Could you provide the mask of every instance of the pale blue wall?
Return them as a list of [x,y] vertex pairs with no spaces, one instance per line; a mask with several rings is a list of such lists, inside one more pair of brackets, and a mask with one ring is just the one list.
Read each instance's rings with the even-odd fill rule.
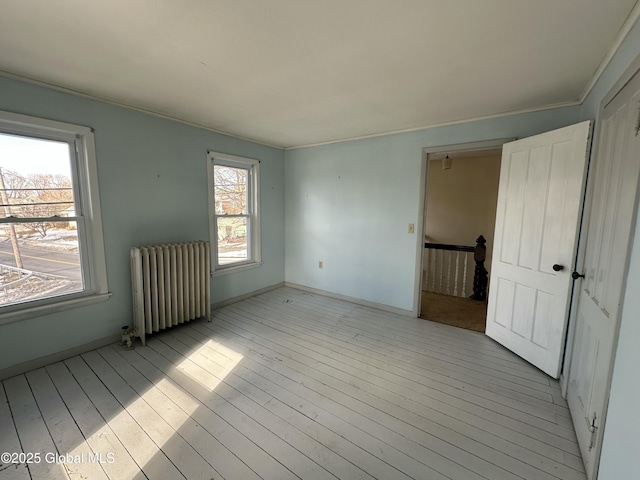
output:
[[[407,310],[413,309],[414,284],[417,251],[415,234],[407,234],[408,223],[418,224],[422,148],[426,147],[504,138],[528,136],[577,122],[581,108],[577,106],[478,121],[412,132],[285,151],[286,251],[285,278],[289,282]],[[324,261],[324,269],[318,269],[318,260]]]
[[262,231],[264,264],[258,269],[212,278],[212,301],[215,302],[257,290],[284,281],[284,224],[283,151],[240,140],[135,111],[0,77],[0,110],[8,111],[94,127],[109,287],[114,296],[107,302],[19,322],[0,327],[0,370],[9,366],[87,343],[119,332],[121,325],[131,324],[131,308],[129,250],[133,245],[209,238],[206,155],[208,149],[261,160]]
[[[640,479],[640,416],[638,412],[640,405],[640,378],[639,374],[640,362],[640,277],[640,209],[639,209],[627,283],[620,327],[619,341],[615,358],[610,400],[605,428],[598,480]],[[603,98],[640,53],[640,24],[637,23],[621,46],[583,105],[582,112],[583,119],[596,117]]]

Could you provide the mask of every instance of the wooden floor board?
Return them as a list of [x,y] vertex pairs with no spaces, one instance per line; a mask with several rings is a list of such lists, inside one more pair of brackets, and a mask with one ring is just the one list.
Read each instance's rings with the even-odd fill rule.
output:
[[[364,471],[374,473],[376,478],[410,478],[402,476],[401,472],[364,450],[363,442],[352,443],[326,426],[320,424],[316,421],[318,417],[317,412],[311,412],[305,400],[294,395],[262,377],[255,374],[241,363],[224,379],[233,383],[233,377],[238,377],[257,388],[252,390],[242,389],[243,393],[253,396],[257,389],[272,395],[272,399],[264,402],[263,406],[281,418],[324,445],[346,455],[352,462]],[[217,361],[222,361],[219,355]]]
[[[331,398],[317,395],[314,391],[301,384],[294,374],[287,372],[290,376],[271,370],[263,365],[254,362],[249,358],[245,358],[243,362],[260,373],[273,383],[305,400],[310,409],[304,412],[318,422],[327,422],[330,428],[347,438],[356,440],[364,444],[369,451],[378,451],[379,458],[395,464],[399,470],[414,478],[421,473],[429,474],[429,466],[417,460],[420,455],[425,455],[435,463],[446,460],[434,455],[419,446],[415,445],[367,417],[359,414]],[[396,438],[396,443],[404,444],[405,448],[398,448],[381,439],[390,437]],[[437,475],[438,468],[434,466],[434,471],[430,475],[434,478],[444,478]],[[471,478],[477,478],[472,472],[464,472]],[[391,476],[384,478],[398,478],[398,472]],[[306,378],[306,383],[312,380]]]
[[[527,387],[525,391],[538,390],[534,395],[541,395],[537,392],[544,392],[544,398],[548,399],[549,381],[548,377],[539,375],[529,375],[511,370],[499,364],[494,364],[487,362],[479,355],[472,356],[460,351],[451,351],[443,353],[439,347],[428,349],[410,340],[391,339],[378,333],[371,328],[351,327],[340,325],[340,334],[335,333],[337,325],[332,325],[330,321],[326,325],[325,318],[304,318],[300,324],[308,331],[312,331],[322,334],[329,334],[372,350],[381,351],[379,349],[392,350],[403,359],[415,359],[420,362],[423,355],[430,363],[474,375],[479,374],[485,378],[489,377],[498,381],[503,380]],[[310,316],[306,310],[298,309],[295,304],[288,304],[282,307],[301,318]],[[269,304],[261,305],[261,308],[269,308]],[[272,306],[270,311],[275,311]],[[244,305],[250,305],[249,301]]]
[[[496,444],[501,446],[500,450],[506,452],[506,455],[521,458],[529,458],[529,462],[553,474],[563,471],[562,478],[573,478],[574,471],[570,468],[566,469],[565,465],[554,462],[542,455],[538,455],[532,450],[525,450],[511,442],[513,435],[509,435],[509,442],[491,433],[474,425],[466,424],[454,417],[448,416],[428,407],[416,408],[421,414],[406,409],[410,401],[383,389],[367,388],[362,384],[356,388],[352,379],[345,381],[338,380],[328,375],[324,375],[320,372],[313,373],[307,369],[302,372],[308,377],[316,378],[323,389],[325,385],[331,385],[339,394],[346,392],[367,404],[384,412],[393,412],[394,416],[403,420],[408,424],[421,428],[427,435],[438,434],[444,442],[458,445],[465,448],[482,458],[489,458],[499,454],[494,449]],[[270,355],[269,349],[260,349],[255,343],[246,345],[259,352],[264,356]],[[272,353],[290,357],[288,352],[280,350]],[[361,413],[365,409],[361,404],[354,408]],[[293,365],[300,365],[303,360],[298,357]],[[384,413],[373,414],[379,419],[384,418]],[[286,365],[288,359],[284,357],[279,365]],[[378,396],[368,395],[365,390],[378,394]],[[519,464],[517,472],[527,468]],[[450,452],[449,456],[461,457]],[[388,398],[393,398],[395,403],[389,402]],[[408,434],[401,429],[397,433]],[[510,459],[503,459],[505,463],[509,463]],[[546,454],[552,454],[548,449]]]
[[[0,453],[4,452],[13,453],[21,452],[22,450],[15,426],[13,417],[6,397],[4,385],[0,385],[0,394]],[[15,461],[0,461],[0,477],[9,480],[21,480],[30,478],[28,466],[26,462]]]
[[[303,329],[306,338],[298,342],[305,348],[327,351],[335,355],[343,354],[356,360],[360,359],[371,360],[375,363],[386,365],[393,365],[395,372],[399,370],[455,384],[457,388],[476,389],[482,389],[492,398],[497,394],[521,403],[530,411],[540,411],[542,417],[567,426],[571,429],[571,421],[563,406],[553,404],[551,395],[545,395],[546,400],[532,396],[518,390],[517,386],[512,388],[507,385],[503,386],[497,385],[493,382],[484,382],[463,372],[459,373],[454,369],[449,369],[445,366],[416,361],[403,361],[387,349],[375,351],[363,347],[343,339],[329,337]],[[237,306],[231,306],[226,311],[235,313],[250,321],[260,323],[269,318],[265,312],[259,318],[245,307]],[[277,319],[272,319],[269,328],[278,330],[284,335],[296,335],[296,328]],[[282,312],[276,317],[288,317],[287,312]]]
[[[391,313],[359,305],[349,304],[345,307],[336,309],[333,303],[333,299],[289,288],[283,288],[274,293],[273,299],[278,298],[283,301],[296,303],[306,307],[307,309],[327,318],[334,318],[354,323],[363,323],[367,325],[380,328],[388,335],[396,335],[400,337],[413,337],[424,341],[437,340],[446,345],[452,345],[455,351],[462,345],[474,351],[483,351],[488,358],[505,360],[513,366],[518,365],[517,358],[507,351],[496,350],[492,340],[476,332],[472,332],[440,324]],[[398,329],[388,329],[389,321],[399,325]],[[531,367],[525,361],[522,365],[525,369]],[[415,334],[419,334],[416,338]]]
[[108,458],[103,462],[102,466],[110,479],[115,480],[122,478],[134,480],[141,480],[147,478],[126,448],[115,433],[110,427],[84,392],[64,363],[60,362],[45,367],[47,371],[79,429],[94,453],[105,455],[112,452],[114,459],[112,463]]
[[152,408],[146,400],[149,396],[142,397],[137,395],[133,389],[120,376],[95,350],[82,356],[89,366],[134,420],[149,436],[181,473],[189,479],[209,479],[218,474],[184,439],[175,429]]
[[[210,399],[210,391],[196,380],[174,368],[170,362],[159,355],[152,349],[143,348],[119,353],[147,378],[155,382],[156,387],[175,402],[183,411],[188,412],[190,416],[230,452],[244,463],[254,472],[260,472],[259,476],[265,479],[296,478],[278,462],[255,444],[251,439],[243,435],[223,418],[215,412],[213,403]],[[217,448],[217,442],[206,444],[210,448]],[[229,457],[228,461],[235,462],[233,458]],[[225,467],[219,467],[221,471]],[[226,478],[235,478],[231,476]]]
[[[217,393],[220,382],[204,370],[194,365],[192,361],[181,356],[174,350],[169,348],[159,339],[153,339],[148,343],[149,349],[141,349],[140,353],[161,367],[165,374],[178,382],[182,386],[187,385],[189,392],[196,395],[199,401],[210,410],[215,412],[240,433],[251,438],[254,443],[270,457],[268,474],[270,478],[301,478],[292,471],[291,467],[310,474],[322,475],[317,465],[312,464],[298,452],[288,447],[275,435],[262,425],[227,401]],[[188,382],[189,378],[195,382]]]
[[[289,394],[289,406],[296,405],[301,401],[307,403],[306,408],[300,407],[298,411],[314,418],[317,424],[321,422],[320,418],[325,418],[330,411],[316,404],[321,402],[311,402],[314,399],[313,394],[300,396],[299,385],[289,378],[288,389],[286,389],[281,386],[278,394],[285,397]],[[279,375],[279,372],[271,371],[267,369],[261,369],[257,363],[253,363],[248,355],[244,362],[255,375],[251,376],[252,379],[259,382],[259,376],[275,385],[287,385],[287,379],[285,374],[276,379],[275,375]],[[349,438],[354,434],[347,431],[353,429],[352,425],[342,416],[343,421],[338,431],[342,435]],[[215,352],[209,348],[205,359],[200,359],[205,361],[208,369],[213,367],[209,357],[215,356]],[[179,338],[184,342],[191,342],[196,341],[190,334],[191,340],[185,334]],[[390,478],[398,477],[398,472],[391,472]],[[385,449],[385,443],[379,440],[379,446]],[[433,478],[446,478],[438,476],[432,471]],[[427,469],[427,466],[419,466],[420,469]],[[336,403],[334,407],[339,409],[340,405]],[[310,389],[304,387],[306,392]]]
[[[309,371],[305,366],[317,370],[316,378],[326,384],[333,384],[341,391],[354,391],[361,390],[375,395],[385,400],[392,399],[393,403],[406,409],[415,414],[424,416],[426,413],[440,425],[450,429],[456,424],[455,430],[469,435],[468,428],[482,425],[483,428],[469,433],[482,441],[490,441],[493,434],[539,453],[547,457],[581,470],[581,462],[580,457],[566,453],[574,451],[575,445],[565,440],[549,435],[543,436],[544,440],[551,441],[552,445],[520,433],[520,429],[527,429],[528,425],[521,423],[507,422],[508,429],[483,417],[502,419],[499,415],[487,416],[487,410],[482,408],[473,408],[472,404],[465,405],[466,409],[459,409],[452,405],[452,397],[440,402],[437,396],[426,397],[414,391],[405,388],[398,384],[387,381],[375,374],[369,374],[361,370],[350,369],[346,364],[328,357],[323,358],[309,350],[305,356],[294,351],[271,346],[274,350],[270,353],[268,349],[261,351],[254,336],[253,343],[247,346],[263,355],[281,355],[282,363],[305,374]],[[199,326],[184,333],[193,337],[196,331],[203,327]],[[216,327],[216,334],[225,334],[220,329]],[[386,406],[380,406],[381,410],[386,410]],[[235,341],[230,337],[228,342]],[[260,345],[268,345],[261,341]],[[568,452],[563,451],[563,446]]]
[[[494,375],[500,372],[510,373],[515,376],[521,376],[530,382],[539,383],[549,387],[549,377],[526,362],[501,348],[497,348],[495,343],[482,334],[463,331],[464,335],[460,337],[453,337],[460,329],[452,327],[444,327],[450,330],[446,336],[436,334],[424,329],[415,335],[402,329],[393,330],[388,328],[389,321],[403,323],[416,321],[392,315],[386,319],[387,327],[382,323],[372,322],[369,318],[359,319],[352,313],[335,316],[327,316],[324,311],[318,316],[320,320],[326,322],[336,321],[342,330],[349,330],[349,326],[361,337],[371,337],[375,339],[384,339],[387,346],[393,345],[418,347],[420,350],[447,360],[453,358],[465,359],[474,366],[483,365],[490,368],[489,372]],[[310,295],[291,295],[289,299],[288,308],[299,308],[304,311],[304,320],[310,320],[315,313],[313,304],[309,304]],[[437,329],[443,330],[440,325],[429,321],[417,320],[427,326],[433,326]],[[468,344],[469,335],[477,341]]]
[[80,356],[69,358],[64,363],[82,389],[118,439],[125,447],[142,471],[150,480],[177,479],[186,478],[167,457],[159,445],[152,440],[150,433],[137,423],[126,407],[122,406],[110,391],[94,373]]
[[67,452],[58,452],[45,423],[25,376],[21,375],[3,381],[15,425],[20,441],[22,452],[29,454],[36,454],[40,456],[40,461],[35,461],[35,455],[31,457],[32,461],[27,466],[30,474],[33,478],[70,479],[69,475],[64,465],[56,462],[47,462],[45,458],[48,455],[54,455]]
[[180,408],[151,382],[142,375],[113,348],[107,347],[97,351],[121,376],[162,419],[166,422],[210,465],[211,469],[205,466],[203,478],[219,476],[225,478],[240,478],[255,479],[259,477],[239,461],[218,443],[215,438],[211,435],[186,412]]
[[71,456],[73,460],[65,464],[69,476],[73,478],[89,478],[99,480],[108,478],[100,462],[86,461],[89,457],[93,457],[94,453],[85,440],[77,425],[57,391],[45,369],[41,368],[26,374],[27,380],[40,410],[44,421],[53,439],[57,451]]
[[0,479],[78,478],[132,480],[152,479],[279,480],[309,479],[402,480],[586,480],[569,413],[557,382],[480,333],[392,313],[288,287],[284,287],[214,310],[213,322],[196,321],[148,336],[148,346],[129,351],[115,344],[3,381],[0,390],[0,451],[52,453],[86,459],[112,452],[115,462],[91,461],[0,465]]
[[[314,431],[318,425],[300,420],[309,418],[297,410],[291,408],[291,404],[295,404],[303,399],[299,398],[292,399],[282,388],[278,392],[278,396],[289,401],[285,404],[263,389],[256,387],[261,382],[247,368],[225,358],[224,354],[209,347],[211,337],[204,337],[204,344],[183,333],[173,331],[171,336],[165,336],[162,340],[167,346],[179,350],[191,346],[199,347],[199,353],[190,355],[190,359],[236,392],[230,392],[236,405],[262,422],[267,428],[296,449],[317,463],[327,462],[326,469],[339,478],[370,479],[374,477],[347,460],[339,454],[342,448],[351,448],[346,442],[340,442],[340,448],[332,450],[313,436],[308,435],[310,426]],[[282,409],[274,416],[275,406],[279,403],[289,408]],[[245,400],[238,402],[238,393],[255,403],[253,405]],[[390,478],[398,478],[399,471],[389,471]],[[340,441],[338,436],[333,436],[333,442]],[[244,375],[235,374],[235,370],[241,371]],[[375,472],[376,468],[371,467],[368,471]],[[331,446],[338,447],[334,443],[327,442]],[[257,410],[263,410],[262,415]]]
[[[537,370],[536,376],[537,378],[536,383],[533,384],[529,382],[529,386],[544,392],[548,392],[550,380],[547,375]],[[360,332],[356,332],[357,337],[365,337],[369,335],[370,328],[365,324],[360,324],[361,329]],[[304,310],[300,323],[309,322],[309,317],[313,315],[314,312],[309,310]],[[515,364],[526,365],[530,371],[533,367],[516,356]],[[431,356],[433,350],[440,350],[439,343],[425,349]],[[492,340],[490,346],[492,351],[502,351],[506,349],[501,347],[495,348],[498,346]],[[520,383],[520,379],[514,378],[518,376],[516,375],[512,377],[503,376],[503,378],[510,378],[515,381],[516,386],[510,386],[506,388],[515,388],[517,391],[517,383]],[[475,332],[464,332],[468,334],[477,336],[478,340],[488,338],[483,335]],[[559,409],[553,406],[559,414],[569,417],[568,413],[565,408]],[[491,372],[485,369],[484,373],[490,376],[501,376],[500,372]],[[297,301],[285,304],[287,309],[296,308]],[[406,321],[409,320],[399,316],[394,317],[392,316],[393,321]],[[459,344],[457,348],[458,354],[462,351],[468,350],[467,348],[462,349]],[[549,400],[551,395],[547,393],[544,397],[545,400]],[[389,349],[391,344],[387,343],[383,348]],[[454,330],[461,330],[454,327],[445,327]],[[454,366],[453,369],[457,371],[462,371]],[[378,350],[378,347],[368,347],[372,349]],[[539,394],[536,392],[532,392],[535,397]],[[482,353],[482,356],[486,356],[486,351]],[[476,354],[475,358],[476,360],[480,357]],[[538,388],[537,383],[543,384]],[[394,331],[388,328],[387,328],[387,331]],[[512,356],[514,355],[510,352],[507,352]],[[428,324],[430,322],[421,321]],[[303,297],[304,298],[308,298],[308,295]],[[507,383],[503,383],[504,385],[508,385]],[[413,338],[418,338],[414,336]]]
[[[529,382],[540,383],[546,387],[550,386],[549,377],[529,364],[521,364],[508,360],[486,355],[488,349],[478,349],[473,346],[468,347],[461,351],[459,343],[452,346],[442,342],[441,338],[434,338],[422,335],[418,337],[406,334],[402,331],[394,331],[371,322],[364,323],[348,315],[332,316],[322,315],[312,309],[298,297],[286,307],[305,313],[303,319],[310,321],[318,321],[329,327],[335,328],[339,327],[343,333],[354,332],[362,336],[385,341],[385,345],[406,345],[445,359],[458,359],[468,362],[475,366],[488,367],[492,373],[502,372],[521,377]],[[285,296],[269,299],[252,299],[256,301],[263,301],[265,306],[271,307],[290,299]]]
[[[486,346],[493,348],[494,342],[490,339],[474,332],[406,316],[383,311],[366,306],[358,305],[290,288],[283,288],[276,293],[290,300],[294,300],[303,304],[312,305],[323,314],[331,315],[345,319],[362,320],[369,324],[374,324],[383,326],[388,325],[389,321],[400,326],[399,333],[418,333],[422,335],[426,334],[441,339],[446,343],[463,344],[473,348],[482,348]],[[489,355],[499,358],[512,359],[512,354],[507,351],[494,350]]]
[[[276,458],[286,467],[301,478],[318,479],[327,479],[332,477],[331,472],[314,461],[322,457],[327,458],[337,469],[344,469],[352,475],[357,475],[356,469],[349,470],[348,462],[324,448],[320,444],[311,442],[309,438],[298,434],[260,404],[270,401],[270,397],[265,398],[259,404],[225,381],[229,371],[200,353],[198,348],[194,349],[183,343],[173,340],[169,334],[159,342],[153,342],[153,349],[175,363],[178,354],[186,354],[189,359],[180,360],[185,371],[216,384],[215,393],[231,407],[236,409],[254,422],[252,426],[255,431],[260,426],[264,433],[263,448]],[[291,443],[287,442],[291,437]]]
[[[435,382],[425,385],[420,384],[420,376],[405,378],[392,367],[380,362],[370,365],[364,361],[360,362],[349,357],[343,357],[335,351],[300,347],[298,351],[307,355],[324,354],[325,361],[338,365],[340,369],[358,370],[378,376],[388,381],[394,391],[399,385],[433,398],[435,394],[447,392],[446,401],[451,403],[451,399],[459,397],[471,401],[468,403],[477,404],[484,412],[492,408],[502,415],[510,416],[528,421],[529,425],[534,425],[550,427],[546,422],[541,422],[541,418],[532,414],[502,406],[494,398],[487,402],[476,396],[469,395],[465,390],[464,385],[457,389],[446,388],[447,386]],[[229,321],[233,322],[234,314],[229,311],[225,313],[225,319],[220,318],[220,325],[224,326]],[[550,428],[553,432],[562,434],[566,433],[564,427],[557,430]],[[573,438],[572,432],[568,437]],[[527,406],[521,407],[526,410]]]

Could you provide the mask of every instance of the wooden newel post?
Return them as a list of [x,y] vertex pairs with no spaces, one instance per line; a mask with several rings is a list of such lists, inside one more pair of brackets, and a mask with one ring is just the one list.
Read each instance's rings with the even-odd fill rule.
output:
[[474,300],[482,301],[486,301],[487,297],[488,275],[488,271],[485,269],[484,264],[486,257],[486,240],[481,234],[476,241],[476,245],[474,251],[475,269],[473,283],[473,294],[470,298]]

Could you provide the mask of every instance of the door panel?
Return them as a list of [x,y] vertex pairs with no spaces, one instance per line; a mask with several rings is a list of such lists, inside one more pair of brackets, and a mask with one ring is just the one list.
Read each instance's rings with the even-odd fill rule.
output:
[[[504,145],[499,189],[494,250],[487,319],[487,334],[555,378],[559,377],[572,283],[571,272],[575,256],[585,177],[587,148],[590,130],[590,121]],[[553,271],[553,264],[563,265],[564,270]]]
[[640,167],[640,139],[636,131],[640,101],[640,75],[636,74],[628,84],[602,111],[598,150],[593,171],[594,186],[591,211],[589,218],[584,265],[585,278],[580,281],[576,317],[576,332],[568,378],[567,397],[583,458],[589,477],[595,478],[600,449],[608,396],[612,358],[623,294],[623,283],[627,274],[631,231],[634,225]]

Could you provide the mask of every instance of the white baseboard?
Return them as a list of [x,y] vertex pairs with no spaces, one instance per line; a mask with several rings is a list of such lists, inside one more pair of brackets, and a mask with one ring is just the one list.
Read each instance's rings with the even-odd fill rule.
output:
[[381,310],[400,315],[414,318],[416,317],[415,313],[409,310],[402,309],[358,298],[331,292],[306,286],[290,282],[284,282],[285,286],[332,298],[346,301],[360,305]]
[[69,358],[74,356],[94,350],[120,341],[120,334],[115,334],[78,346],[59,352],[34,359],[18,364],[0,370],[0,380],[2,380],[31,371]]
[[211,309],[213,310],[256,296],[285,286],[285,282],[279,282],[279,283],[254,291],[218,302],[211,304]]

